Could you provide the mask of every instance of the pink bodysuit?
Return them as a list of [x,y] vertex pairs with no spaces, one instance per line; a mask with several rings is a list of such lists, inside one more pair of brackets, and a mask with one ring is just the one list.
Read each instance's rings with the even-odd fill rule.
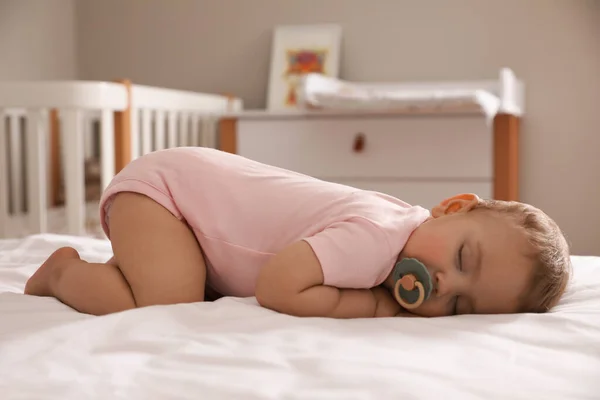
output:
[[296,241],[305,240],[313,249],[322,266],[325,284],[341,288],[369,288],[379,285],[388,276],[411,233],[430,216],[429,211],[418,206],[413,206],[387,195],[323,181],[304,175],[253,161],[243,157],[208,148],[186,147],[154,152],[133,161],[116,176],[102,196],[100,210],[104,230],[109,238],[108,219],[112,197],[119,192],[127,191],[140,193],[150,197],[192,228],[207,260],[207,284],[223,295],[245,297],[254,296],[254,289],[259,270],[270,257]]

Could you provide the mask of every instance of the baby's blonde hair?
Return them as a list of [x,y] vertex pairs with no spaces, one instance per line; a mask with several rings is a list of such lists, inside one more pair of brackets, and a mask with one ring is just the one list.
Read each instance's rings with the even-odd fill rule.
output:
[[537,208],[530,205],[518,202],[511,202],[495,200],[480,200],[473,210],[489,210],[512,218],[523,231],[530,245],[530,251],[528,255],[533,262],[533,271],[529,287],[522,299],[522,312],[543,313],[549,310],[556,305],[564,293],[571,274],[572,269],[569,244],[559,226],[547,215]]

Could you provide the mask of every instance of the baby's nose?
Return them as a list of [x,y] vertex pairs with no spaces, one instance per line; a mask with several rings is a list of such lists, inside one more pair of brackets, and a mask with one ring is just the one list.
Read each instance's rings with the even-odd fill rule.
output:
[[441,297],[448,293],[448,287],[446,279],[444,274],[440,272],[436,272],[434,275],[433,283],[434,287],[434,292],[436,296]]

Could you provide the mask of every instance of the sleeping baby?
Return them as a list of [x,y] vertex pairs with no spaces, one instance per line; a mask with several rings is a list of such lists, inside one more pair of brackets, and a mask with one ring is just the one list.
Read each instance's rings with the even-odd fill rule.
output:
[[548,311],[559,301],[570,275],[569,247],[558,226],[545,213],[527,204],[480,199],[474,194],[461,194],[444,200],[430,211],[387,195],[332,183],[213,149],[185,147],[154,152],[133,161],[114,178],[101,197],[100,213],[104,231],[112,244],[114,257],[105,263],[89,263],[81,259],[74,248],[62,248],[53,253],[28,281],[24,293],[39,296],[52,296],[81,313],[103,315],[146,306],[201,302],[213,296],[255,297],[261,306],[281,313],[306,317],[357,318],[407,316],[435,317],[462,314],[492,314]]

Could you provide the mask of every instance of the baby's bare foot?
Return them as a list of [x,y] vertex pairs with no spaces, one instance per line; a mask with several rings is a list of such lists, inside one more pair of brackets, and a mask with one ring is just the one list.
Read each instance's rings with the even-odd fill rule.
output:
[[59,274],[66,261],[72,259],[79,259],[80,257],[77,251],[70,247],[64,247],[55,251],[29,279],[26,284],[24,293],[28,295],[43,296],[52,296],[52,282],[56,281]]

